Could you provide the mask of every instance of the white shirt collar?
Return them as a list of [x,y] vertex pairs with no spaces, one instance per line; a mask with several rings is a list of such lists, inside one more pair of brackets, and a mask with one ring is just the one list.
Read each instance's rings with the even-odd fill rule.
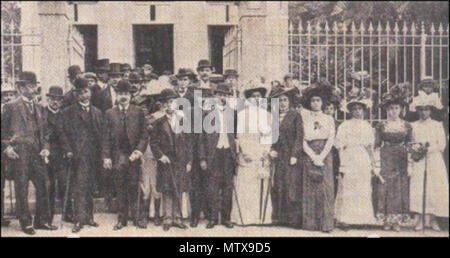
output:
[[33,100],[31,100],[26,97],[22,95],[22,97],[23,101],[27,103],[28,104],[33,104]]
[[120,111],[123,111],[125,109],[126,112],[129,108],[130,104],[128,103],[125,107],[119,104],[118,104]]
[[59,113],[59,109],[57,110],[53,110],[55,109],[51,108],[51,106],[48,106],[48,110],[52,113],[55,114]]

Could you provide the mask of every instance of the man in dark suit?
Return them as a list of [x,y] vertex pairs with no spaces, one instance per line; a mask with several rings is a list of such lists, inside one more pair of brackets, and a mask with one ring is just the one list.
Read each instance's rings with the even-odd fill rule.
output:
[[99,59],[98,61],[97,59],[95,70],[98,80],[98,85],[100,86],[101,90],[105,89],[109,80],[109,76],[108,73],[110,68],[109,59]]
[[[48,106],[43,109],[43,116],[48,125],[47,135],[46,136],[49,142],[51,153],[49,157],[48,171],[50,183],[49,188],[51,218],[54,216],[55,210],[55,197],[64,197],[66,186],[66,180],[67,178],[64,160],[62,145],[58,132],[58,127],[61,122],[60,112],[63,96],[63,89],[58,86],[51,86],[47,95]],[[73,212],[70,200],[68,200],[69,205],[67,207],[64,220],[68,222],[73,222]]]
[[93,187],[94,175],[97,164],[96,153],[100,148],[101,144],[101,140],[104,133],[103,128],[103,116],[101,111],[92,105],[90,101],[91,93],[86,79],[82,78],[77,78],[74,82],[77,102],[66,109],[61,113],[63,123],[60,123],[59,131],[65,156],[71,160],[71,180],[72,193],[74,200],[74,220],[75,224],[72,230],[73,233],[77,233],[86,225],[97,227],[99,226],[94,220],[93,214],[94,210],[93,193]]
[[222,224],[228,228],[232,228],[233,226],[230,220],[232,202],[233,184],[233,179],[237,158],[237,153],[234,130],[235,126],[235,110],[231,107],[227,106],[226,98],[230,97],[233,93],[228,83],[220,83],[214,91],[219,101],[211,111],[204,117],[205,133],[201,135],[199,146],[199,152],[200,166],[205,172],[207,179],[207,195],[210,211],[207,227],[209,229],[218,224],[219,214],[220,212]]
[[134,224],[140,228],[146,228],[147,224],[146,219],[142,211],[142,204],[139,209],[138,201],[142,203],[142,195],[138,200],[138,191],[141,191],[139,183],[140,181],[141,159],[147,146],[147,140],[148,136],[146,126],[144,113],[136,106],[130,104],[131,96],[131,84],[126,80],[121,80],[116,87],[116,91],[119,103],[118,105],[106,111],[102,153],[103,159],[103,167],[113,173],[117,195],[118,203],[118,223],[115,225],[114,230],[119,230],[126,226],[128,220],[129,206],[131,206],[131,212]]
[[191,134],[184,132],[180,126],[180,119],[182,119],[182,114],[174,110],[172,102],[179,97],[173,89],[164,89],[161,93],[161,98],[165,115],[153,123],[153,127],[150,131],[150,143],[151,149],[156,160],[158,160],[157,167],[157,183],[156,185],[157,191],[162,193],[162,200],[164,213],[163,226],[163,230],[167,231],[173,226],[183,229],[188,227],[182,222],[181,205],[181,196],[182,185],[187,179],[187,174],[192,170],[192,151]]
[[211,82],[211,76],[212,74],[215,70],[213,66],[211,64],[209,60],[200,60],[198,63],[197,70],[198,76],[200,80],[199,81],[199,88],[206,89],[213,89],[217,86],[215,83]]
[[[3,113],[1,119],[1,128],[2,150],[8,159],[8,164],[14,172],[15,188],[17,207],[17,213],[21,227],[24,233],[31,235],[35,234],[35,229],[54,230],[57,228],[52,226],[49,207],[48,184],[48,177],[45,165],[48,161],[49,153],[49,144],[46,138],[47,125],[42,115],[42,107],[33,103],[33,98],[37,83],[35,74],[31,72],[22,72],[17,83],[21,97],[9,103],[5,104]],[[34,220],[34,229],[32,225],[32,219],[28,205],[28,189],[29,179],[33,182],[36,189],[36,214]]]
[[72,87],[64,96],[61,109],[62,108],[65,108],[77,102],[74,91],[73,84],[74,80],[80,76],[82,75],[82,73],[81,68],[77,65],[73,65],[68,68],[68,75],[69,81]]

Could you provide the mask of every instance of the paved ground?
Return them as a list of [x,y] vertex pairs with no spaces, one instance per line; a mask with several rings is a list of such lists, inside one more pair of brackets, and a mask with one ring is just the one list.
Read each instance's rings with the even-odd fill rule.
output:
[[[279,227],[236,227],[232,229],[228,229],[222,226],[217,226],[213,229],[209,230],[205,229],[206,222],[203,220],[197,228],[191,228],[184,230],[172,228],[167,232],[163,231],[161,227],[155,227],[152,222],[147,229],[137,229],[133,226],[129,226],[120,231],[113,231],[112,229],[116,221],[116,215],[101,213],[95,215],[95,220],[100,224],[100,228],[95,228],[85,227],[77,236],[71,233],[72,224],[65,223],[61,230],[53,231],[46,231],[38,230],[35,236],[40,237],[121,237],[125,236],[132,237],[245,237],[256,236],[279,237],[285,236],[300,237],[328,237],[332,236],[339,237],[437,237],[449,237],[449,231],[436,232],[428,229],[424,234],[407,229],[401,232],[387,232],[380,229],[353,229],[346,232],[338,229],[329,234]],[[24,237],[26,235],[20,231],[20,227],[18,221],[14,220],[11,226],[6,228],[1,228],[1,237]],[[59,214],[55,219],[55,225],[59,225]]]

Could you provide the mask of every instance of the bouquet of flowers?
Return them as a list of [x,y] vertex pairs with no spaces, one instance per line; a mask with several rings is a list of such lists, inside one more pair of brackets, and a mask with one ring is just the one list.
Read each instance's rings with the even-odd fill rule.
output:
[[419,143],[413,142],[415,143],[410,143],[408,146],[408,152],[412,153],[411,154],[411,157],[413,160],[417,162],[424,158],[426,154],[428,151],[429,144],[428,142],[424,144],[423,143]]

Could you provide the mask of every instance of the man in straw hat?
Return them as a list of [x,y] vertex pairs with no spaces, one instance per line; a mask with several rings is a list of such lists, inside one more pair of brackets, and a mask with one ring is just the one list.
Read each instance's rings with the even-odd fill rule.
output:
[[62,122],[59,128],[64,154],[66,158],[70,160],[71,170],[70,180],[75,180],[69,184],[73,186],[72,193],[74,200],[74,225],[72,232],[77,233],[86,225],[98,228],[98,224],[94,221],[94,203],[93,199],[94,187],[94,171],[98,165],[96,156],[101,144],[101,139],[104,134],[103,125],[103,116],[101,111],[93,105],[90,100],[91,94],[87,80],[83,78],[78,78],[74,81],[75,89],[75,95],[77,99],[77,103],[65,109],[61,115]]
[[131,84],[126,80],[120,80],[116,88],[119,104],[106,112],[105,117],[105,129],[102,148],[103,163],[103,167],[112,173],[114,178],[118,202],[118,221],[113,230],[119,230],[127,226],[129,209],[131,206],[131,215],[135,225],[140,228],[146,228],[146,218],[142,218],[143,213],[139,210],[141,199],[139,183],[141,166],[141,158],[147,146],[147,132],[144,115],[143,111],[134,105],[130,104],[131,98]]
[[182,221],[182,198],[183,184],[188,179],[188,174],[192,169],[191,134],[185,133],[180,126],[179,122],[182,118],[182,114],[174,109],[174,99],[179,97],[173,89],[164,89],[160,95],[165,115],[153,123],[153,128],[150,132],[150,146],[156,160],[158,160],[157,167],[157,191],[162,193],[162,201],[164,213],[163,226],[164,231],[170,230],[171,225],[183,229],[188,228]]
[[[50,147],[46,135],[47,134],[46,123],[42,115],[42,107],[33,103],[33,98],[37,84],[36,75],[32,72],[22,72],[17,83],[19,92],[21,97],[9,103],[5,104],[1,119],[1,127],[2,149],[6,156],[11,167],[15,172],[15,188],[17,209],[20,225],[24,233],[31,235],[35,235],[35,229],[52,230],[57,229],[51,223],[48,199],[48,186],[47,188],[48,175],[45,166],[48,160]],[[34,225],[32,225],[33,220],[30,213],[28,205],[28,187],[30,179],[34,183],[36,190],[36,215],[34,219]]]

